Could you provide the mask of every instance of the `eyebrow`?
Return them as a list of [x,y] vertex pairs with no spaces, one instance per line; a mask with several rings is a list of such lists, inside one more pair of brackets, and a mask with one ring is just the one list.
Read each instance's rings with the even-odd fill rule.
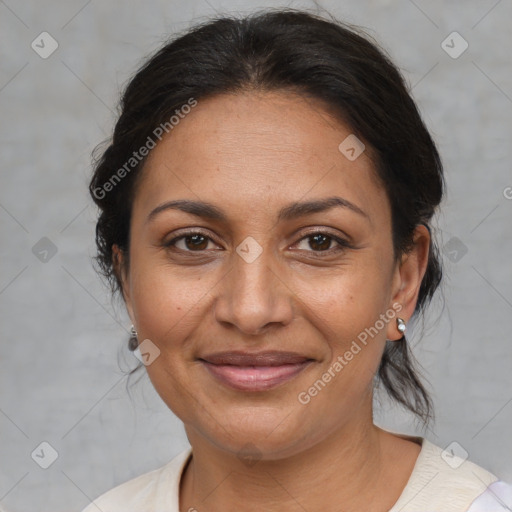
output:
[[[331,197],[302,202],[294,202],[285,207],[280,210],[277,217],[278,221],[290,220],[310,214],[322,212],[337,207],[346,208],[370,220],[369,215],[356,205],[346,199],[336,196]],[[172,200],[161,204],[152,210],[147,217],[146,222],[147,223],[154,219],[158,214],[164,211],[173,209],[178,210],[203,218],[224,222],[228,222],[228,217],[220,208],[208,202],[188,200]]]

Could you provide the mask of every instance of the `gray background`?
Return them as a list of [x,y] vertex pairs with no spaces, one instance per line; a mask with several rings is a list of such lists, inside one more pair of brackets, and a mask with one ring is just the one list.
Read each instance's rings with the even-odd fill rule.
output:
[[[137,362],[124,347],[129,323],[122,305],[114,303],[90,264],[95,251],[93,234],[96,211],[87,195],[91,150],[112,131],[119,91],[142,60],[169,35],[218,12],[247,12],[280,3],[236,1],[109,1],[26,1],[0,0],[0,59],[1,157],[0,219],[1,227],[0,280],[0,504],[10,511],[79,511],[94,497],[119,483],[163,464],[188,445],[181,422],[162,404],[146,376],[127,393],[123,370]],[[512,349],[511,345],[512,311],[512,200],[505,198],[512,185],[512,67],[510,63],[512,6],[511,0],[451,1],[397,0],[377,1],[322,2],[338,18],[364,26],[386,48],[403,71],[444,159],[449,190],[435,233],[445,250],[444,310],[440,295],[433,305],[423,333],[418,325],[412,340],[436,400],[437,422],[425,436],[442,447],[456,440],[474,461],[512,483]],[[381,426],[410,433],[418,431],[407,415],[387,408],[376,415]],[[440,46],[451,31],[459,31],[470,47],[454,60]],[[55,52],[44,60],[31,47],[31,42],[45,30],[60,44]],[[51,444],[60,455],[45,471],[30,456],[43,440]],[[50,239],[58,252],[36,257],[34,246],[43,237]],[[311,3],[289,2],[289,6],[313,8]]]

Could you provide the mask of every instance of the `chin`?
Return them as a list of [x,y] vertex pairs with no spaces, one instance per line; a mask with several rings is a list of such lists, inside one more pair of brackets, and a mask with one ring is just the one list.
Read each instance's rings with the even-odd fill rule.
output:
[[[193,422],[197,425],[194,430],[218,448],[231,453],[244,460],[260,459],[265,460],[279,460],[293,455],[302,451],[315,443],[315,433],[308,434],[306,422],[283,409],[259,407],[240,407],[230,412],[223,409],[222,423],[216,417],[215,427],[213,421],[204,422],[206,418],[199,419],[201,425],[198,424],[198,418]],[[188,439],[193,443],[194,439]]]

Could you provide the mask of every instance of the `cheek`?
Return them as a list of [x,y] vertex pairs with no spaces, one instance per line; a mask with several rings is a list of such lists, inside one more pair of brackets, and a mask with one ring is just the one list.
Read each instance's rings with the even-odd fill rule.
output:
[[206,299],[201,278],[187,279],[177,276],[167,265],[148,259],[146,264],[133,266],[132,297],[140,341],[148,339],[158,347],[158,356],[145,368],[156,391],[167,406],[184,421],[188,421],[191,413],[191,403],[189,379],[187,364],[193,347],[187,344],[200,319],[201,298]]
[[182,338],[197,320],[197,316],[207,298],[205,291],[212,288],[213,284],[204,273],[176,269],[169,266],[160,257],[137,255],[132,259],[132,302],[140,333],[147,338],[154,339],[161,343],[169,337],[176,339]]
[[316,406],[321,407],[321,403],[328,404],[334,399],[343,410],[342,402],[348,408],[362,398],[373,380],[374,375],[378,368],[385,344],[387,326],[394,316],[394,311],[388,312],[388,316],[381,317],[388,309],[388,291],[387,274],[383,273],[382,265],[376,262],[375,257],[368,254],[368,258],[363,258],[334,275],[316,282],[314,287],[309,282],[302,292],[308,297],[307,309],[310,321],[326,341],[326,357],[319,369],[317,377],[322,380],[322,375],[329,383],[323,391],[325,401],[319,399]]
[[389,294],[389,286],[386,273],[372,257],[365,257],[341,269],[335,270],[321,279],[303,280],[300,286],[301,290],[300,296],[307,307],[304,311],[311,310],[311,320],[319,328],[323,327],[322,331],[327,339],[340,342],[341,347],[367,328],[373,326],[388,306]]
[[329,286],[311,296],[311,305],[310,323],[315,322],[315,326],[326,343],[325,359],[310,380],[300,389],[302,404],[306,401],[310,412],[301,419],[312,429],[315,425],[316,417],[324,418],[324,428],[333,428],[348,417],[363,404],[371,400],[374,376],[379,366],[385,344],[386,323],[379,319],[386,307],[382,298],[386,295],[370,280],[363,281],[348,276],[343,279],[333,280]]

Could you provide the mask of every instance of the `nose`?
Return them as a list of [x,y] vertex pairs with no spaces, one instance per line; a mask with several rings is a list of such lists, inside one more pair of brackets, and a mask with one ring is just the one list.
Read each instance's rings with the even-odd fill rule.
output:
[[247,261],[234,251],[230,269],[219,284],[219,295],[215,303],[215,317],[218,322],[234,326],[243,333],[247,335],[260,335],[265,333],[270,329],[278,325],[285,326],[293,320],[293,292],[286,281],[286,277],[272,259],[269,249],[264,248],[262,253],[253,261]]

